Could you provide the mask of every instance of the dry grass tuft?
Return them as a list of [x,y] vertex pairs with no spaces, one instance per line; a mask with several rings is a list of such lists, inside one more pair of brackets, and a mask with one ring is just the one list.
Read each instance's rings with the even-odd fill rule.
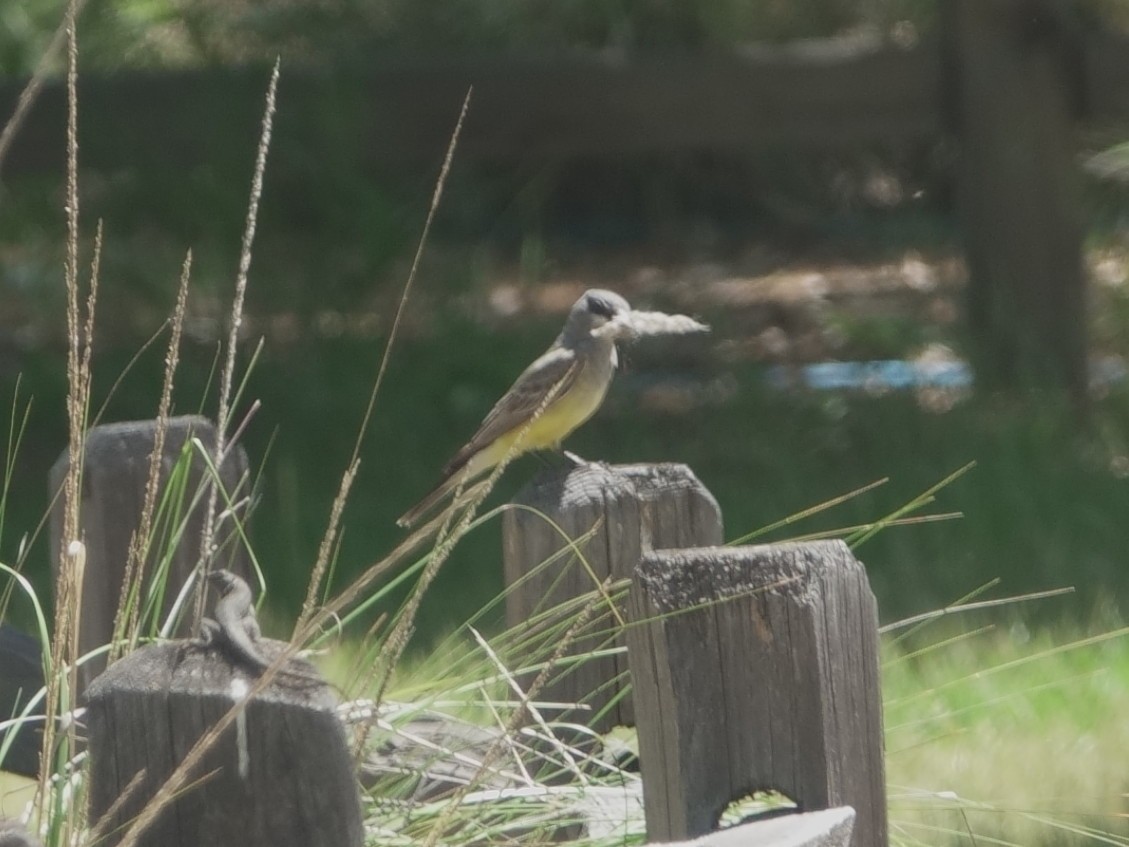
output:
[[90,367],[94,313],[101,246],[102,228],[98,226],[85,311],[80,310],[77,102],[78,52],[76,26],[78,8],[76,0],[71,0],[66,17],[67,49],[67,248],[64,272],[67,295],[68,354],[67,359],[68,391],[69,467],[63,490],[64,504],[62,543],[56,589],[56,610],[46,685],[45,721],[41,756],[42,766],[38,793],[39,809],[53,808],[52,825],[62,831],[65,840],[77,829],[82,803],[72,802],[64,808],[63,786],[51,783],[52,772],[66,773],[70,754],[76,750],[75,723],[69,720],[65,744],[56,747],[55,718],[74,709],[77,686],[79,596],[86,554],[79,535],[80,492],[91,381]]
[[110,662],[137,646],[141,604],[140,597],[150,551],[153,518],[156,507],[164,446],[171,410],[172,392],[177,368],[191,272],[192,254],[189,250],[183,264],[172,318],[160,399],[157,412],[153,451],[150,458],[142,511],[138,526],[131,539],[129,553],[113,629],[113,639],[109,656]]
[[312,614],[339,531],[340,518],[359,467],[361,449],[387,368],[393,346],[398,337],[399,328],[418,269],[434,218],[438,209],[468,110],[474,88],[469,88],[466,94],[447,149],[412,263],[398,304],[378,370],[358,432],[349,466],[343,476],[332,506],[330,519],[323,537],[313,569],[302,611],[295,626],[295,634],[302,628]]
[[[252,181],[235,290],[232,303],[225,359],[221,374],[214,463],[217,469],[221,466],[227,451],[227,431],[231,421],[231,404],[238,343],[252,254],[267,158],[272,133],[281,60],[276,60],[269,83]],[[208,573],[216,552],[216,537],[215,514],[218,497],[218,478],[210,483],[200,548],[200,558],[197,568],[199,580]],[[205,591],[197,590],[193,619],[196,625],[203,616]]]

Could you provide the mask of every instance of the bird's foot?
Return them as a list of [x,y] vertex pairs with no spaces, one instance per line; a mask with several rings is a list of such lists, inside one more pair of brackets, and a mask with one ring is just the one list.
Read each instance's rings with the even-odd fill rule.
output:
[[573,452],[562,449],[557,445],[544,452],[540,451],[534,454],[545,467],[551,470],[563,467],[575,468],[586,467],[593,464]]
[[594,468],[607,469],[609,466],[607,462],[596,460],[588,460],[570,451],[562,451],[563,456],[575,469],[588,468]]
[[193,646],[201,648],[209,648],[218,642],[221,637],[221,627],[217,622],[209,618],[202,618],[199,635],[191,639]]

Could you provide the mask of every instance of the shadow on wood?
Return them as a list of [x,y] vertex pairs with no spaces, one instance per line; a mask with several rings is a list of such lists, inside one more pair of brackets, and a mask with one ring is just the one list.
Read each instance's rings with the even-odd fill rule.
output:
[[855,814],[850,807],[840,807],[821,811],[791,814],[764,820],[757,820],[708,834],[693,840],[674,843],[670,847],[848,847],[851,843]]
[[[82,590],[79,647],[81,655],[108,643],[112,637],[113,621],[119,602],[131,538],[140,522],[156,427],[155,420],[102,425],[89,430],[81,490],[80,531],[86,546],[86,570]],[[207,498],[203,498],[188,512],[192,499],[207,480],[206,464],[197,451],[192,453],[181,506],[172,513],[188,517],[170,564],[170,575],[162,613],[167,614],[176,595],[198,561]],[[197,415],[170,419],[161,460],[161,491],[167,490],[169,476],[191,438],[198,438],[209,452],[215,449],[215,429],[210,421]],[[236,445],[220,470],[223,487],[231,498],[237,499],[247,494],[248,461],[244,449]],[[63,501],[61,494],[53,503],[50,526],[50,556],[56,581],[62,545]],[[245,577],[251,575],[248,560],[241,543],[229,544],[214,566],[227,568]],[[52,496],[61,489],[67,473],[70,454],[65,450],[50,472],[49,483]],[[80,668],[80,690],[105,667],[105,658],[97,657]],[[156,559],[164,545],[155,543],[147,569],[149,587]],[[232,533],[230,523],[216,532],[220,540]],[[218,512],[227,508],[221,495],[217,504]],[[179,634],[188,634],[183,626]]]
[[[144,847],[186,847],[207,844],[247,847],[351,847],[362,844],[363,830],[352,757],[335,710],[336,701],[329,687],[280,674],[267,689],[248,703],[243,715],[202,759],[189,786],[168,805],[138,843]],[[87,692],[90,759],[90,819],[95,822],[113,806],[137,771],[146,770],[140,789],[111,815],[106,843],[112,846],[198,740],[250,687],[255,678],[234,667],[222,650],[181,642],[144,647],[117,662],[91,684]],[[286,645],[265,639],[257,644],[272,661]],[[305,674],[317,674],[312,664],[297,662]]]
[[[542,472],[519,492],[503,520],[503,552],[506,586],[506,625],[517,628],[539,613],[592,592],[603,579],[628,580],[643,550],[662,547],[686,547],[721,543],[722,518],[716,501],[688,467],[676,464],[611,466],[593,463],[574,468]],[[607,712],[593,726],[600,732],[616,725],[634,725],[632,706],[625,694],[627,666],[625,654],[585,660],[542,694],[542,698],[587,705],[593,711],[575,718],[585,723],[606,708]],[[599,647],[624,646],[623,636],[614,633],[580,638],[569,653],[579,655]],[[596,532],[579,551],[591,570],[591,574],[575,554],[563,555],[545,567],[538,567],[595,528]],[[589,632],[614,630],[615,618],[601,609]]]
[[848,804],[858,812],[852,843],[858,847],[887,845],[887,835],[876,605],[863,568],[841,541],[663,551],[644,554],[629,596],[632,621],[647,621],[627,629],[649,838],[660,842],[710,833],[726,805],[757,790],[777,789],[795,801],[804,812]]
[[[6,624],[0,624],[0,721],[21,717],[30,699],[44,686],[41,649],[37,639]],[[0,769],[33,778],[37,776],[42,738],[43,703],[31,710],[29,723],[0,732],[0,745],[7,741],[9,734],[15,734],[7,753],[0,765]],[[0,847],[4,841],[0,837]]]

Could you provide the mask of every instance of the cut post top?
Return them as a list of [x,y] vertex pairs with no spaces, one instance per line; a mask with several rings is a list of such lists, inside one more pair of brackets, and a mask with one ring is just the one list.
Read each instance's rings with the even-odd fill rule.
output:
[[711,547],[656,551],[645,554],[636,570],[636,577],[657,611],[665,613],[762,591],[779,593],[801,600],[810,599],[812,587],[832,572],[861,572],[862,566],[841,539],[732,547]]

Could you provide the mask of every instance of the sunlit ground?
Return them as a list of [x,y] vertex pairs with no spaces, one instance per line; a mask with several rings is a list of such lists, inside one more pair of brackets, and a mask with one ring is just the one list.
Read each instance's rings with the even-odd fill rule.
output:
[[[1033,637],[1023,626],[1005,626],[938,648],[911,660],[892,648],[885,653],[884,686],[886,694],[887,762],[893,832],[900,843],[952,844],[991,843],[991,837],[1016,845],[1127,843],[1127,780],[1122,753],[1129,741],[1129,728],[1123,718],[1129,705],[1129,643],[1125,634],[1064,650],[1060,648],[1080,636],[1066,627],[1053,628]],[[1081,837],[1085,831],[1097,836],[1093,841]]]

